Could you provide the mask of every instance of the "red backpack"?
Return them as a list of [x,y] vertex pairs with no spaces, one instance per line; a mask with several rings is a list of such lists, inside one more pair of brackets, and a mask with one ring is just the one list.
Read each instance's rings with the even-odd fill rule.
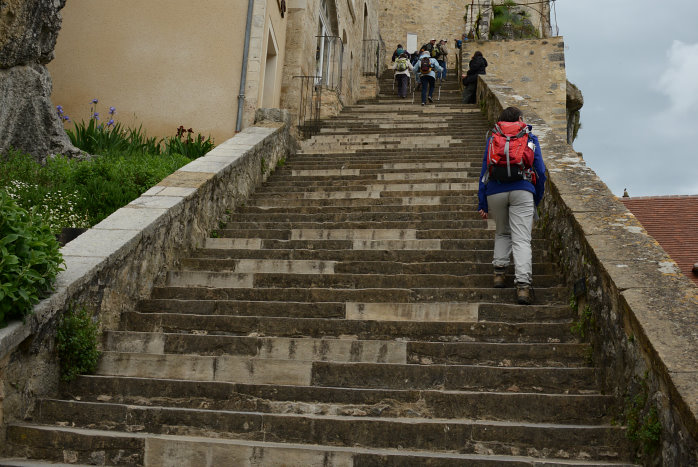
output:
[[432,67],[431,60],[429,57],[422,57],[420,63],[420,72],[422,75],[426,75],[430,73],[432,71]]
[[532,167],[534,158],[534,142],[530,141],[528,125],[523,122],[498,122],[492,131],[489,144],[487,161],[489,178],[501,182],[512,182],[522,180],[527,180],[536,185],[536,174]]

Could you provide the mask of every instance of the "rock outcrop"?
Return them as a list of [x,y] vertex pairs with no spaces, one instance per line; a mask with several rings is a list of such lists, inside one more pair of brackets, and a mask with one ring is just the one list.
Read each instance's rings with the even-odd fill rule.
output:
[[577,86],[567,80],[566,93],[567,132],[567,143],[572,144],[577,135],[578,130],[581,126],[580,119],[580,111],[583,106],[584,102],[582,93]]
[[41,161],[51,154],[79,155],[80,151],[71,144],[51,101],[52,81],[46,66],[53,58],[53,52],[61,23],[60,11],[67,0],[0,0],[0,103],[0,153],[6,153],[11,147],[31,154]]

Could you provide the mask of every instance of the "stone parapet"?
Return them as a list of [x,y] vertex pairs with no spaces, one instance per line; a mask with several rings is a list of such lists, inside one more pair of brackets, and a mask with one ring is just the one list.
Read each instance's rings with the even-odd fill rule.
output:
[[490,41],[469,41],[463,44],[463,74],[468,68],[468,63],[475,51],[481,51],[488,62],[487,73],[496,75],[500,82],[517,91],[512,97],[516,102],[526,101],[547,124],[561,135],[567,135],[567,84],[563,36],[543,39]]
[[132,311],[139,300],[147,296],[154,285],[164,280],[163,271],[174,266],[186,251],[203,246],[206,239],[229,210],[245,202],[249,195],[264,181],[280,159],[288,157],[295,149],[294,142],[289,133],[290,121],[288,112],[262,109],[257,114],[257,126],[250,127],[169,176],[128,205],[120,209],[61,249],[67,268],[58,275],[55,292],[37,305],[25,322],[13,322],[0,331],[0,414],[5,414],[0,424],[0,439],[4,440],[4,427],[9,421],[21,419],[30,411],[36,398],[50,394],[58,385],[58,368],[53,346],[56,323],[63,312],[73,305],[84,306],[95,314],[102,329],[117,329],[122,311]]
[[[658,410],[658,419],[661,423],[661,446],[643,460],[647,464],[660,463],[668,466],[698,465],[698,289],[683,275],[665,252],[582,159],[548,123],[537,115],[533,103],[520,97],[520,91],[494,76],[481,76],[478,86],[478,101],[490,120],[494,121],[503,108],[514,105],[521,108],[539,139],[549,174],[548,191],[540,208],[542,225],[553,244],[553,253],[558,256],[570,287],[578,292],[579,310],[592,313],[579,321],[587,325],[594,350],[593,359],[599,369],[607,391],[625,402],[626,408],[635,400],[645,399]],[[627,422],[629,414],[618,414],[618,422]]]

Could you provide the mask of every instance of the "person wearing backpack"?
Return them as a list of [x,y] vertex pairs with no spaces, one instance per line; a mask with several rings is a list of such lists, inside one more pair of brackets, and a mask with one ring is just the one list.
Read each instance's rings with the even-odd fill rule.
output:
[[398,44],[396,49],[393,54],[391,60],[391,62],[395,62],[397,58],[399,58],[404,52],[404,50],[401,44]]
[[478,80],[477,75],[482,74],[486,74],[486,68],[488,65],[487,61],[480,51],[476,51],[469,63],[469,68],[466,75],[462,75],[464,88],[463,93],[463,103],[472,104],[476,103],[476,98],[477,84]]
[[496,226],[493,264],[494,268],[494,288],[505,288],[505,272],[512,255],[515,268],[515,280],[517,303],[522,304],[532,304],[532,261],[531,234],[536,208],[544,195],[546,171],[537,137],[530,132],[532,127],[524,122],[521,110],[515,107],[508,107],[502,111],[490,137],[488,138],[480,177],[478,195],[478,212],[483,219],[494,218]]
[[446,46],[447,40],[441,40],[436,47],[437,52],[435,57],[442,69],[443,70],[438,78],[440,77],[443,81],[446,81],[447,66],[446,64],[448,52]]
[[415,74],[419,76],[419,80],[421,84],[421,89],[422,105],[427,105],[427,100],[431,103],[434,102],[432,98],[435,86],[436,78],[436,73],[440,73],[442,69],[436,59],[432,58],[430,52],[424,49],[415,67]]
[[408,52],[404,52],[396,61],[393,67],[395,71],[394,77],[397,82],[398,88],[398,96],[401,98],[407,98],[408,86],[411,74],[414,69],[409,59],[410,55]]

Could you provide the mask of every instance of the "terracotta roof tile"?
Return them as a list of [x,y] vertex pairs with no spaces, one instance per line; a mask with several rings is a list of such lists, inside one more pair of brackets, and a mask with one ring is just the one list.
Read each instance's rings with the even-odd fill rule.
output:
[[698,286],[698,276],[692,272],[693,265],[698,262],[698,194],[689,196],[672,196],[621,198],[622,202],[636,217],[648,233],[656,239],[662,247],[677,264],[683,273]]

